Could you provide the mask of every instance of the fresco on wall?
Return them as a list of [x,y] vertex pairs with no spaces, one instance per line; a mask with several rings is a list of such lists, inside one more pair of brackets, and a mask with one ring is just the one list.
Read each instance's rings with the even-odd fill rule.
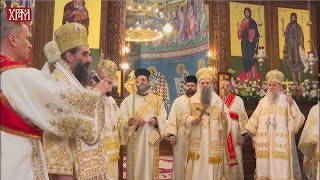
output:
[[141,52],[148,52],[171,51],[188,48],[204,44],[208,42],[208,12],[207,5],[204,4],[204,0],[188,0],[182,1],[176,0],[177,1],[168,1],[164,11],[164,24],[169,23],[173,28],[172,32],[168,34],[164,34],[164,38],[154,42],[145,44],[141,43]]
[[244,3],[230,2],[230,23],[231,45],[231,68],[238,73],[234,75],[242,81],[249,80],[262,79],[265,75],[266,68],[265,64],[260,65],[255,57],[259,47],[266,49],[265,44],[265,28],[264,9],[264,5],[259,5]]
[[184,89],[182,88],[185,82],[184,77],[188,75],[195,75],[199,67],[206,66],[208,65],[208,61],[207,52],[204,53],[198,54],[192,56],[176,59],[149,60],[136,61],[134,64],[135,69],[141,68],[145,68],[150,70],[152,75],[150,77],[151,85],[152,85],[151,89],[153,93],[161,95],[166,103],[167,111],[170,106],[177,97],[184,94]]
[[87,28],[89,33],[88,36],[88,42],[91,52],[93,61],[90,65],[90,68],[96,68],[100,55],[99,45],[100,41],[100,32],[101,4],[100,0],[95,1],[83,0],[59,0],[55,2],[54,17],[54,31],[63,24],[73,22],[77,22],[83,24]]
[[281,70],[285,73],[285,77],[292,81],[297,82],[301,82],[308,77],[308,80],[311,76],[309,72],[309,67],[307,62],[307,58],[308,52],[312,51],[314,45],[312,41],[311,43],[310,32],[311,28],[307,24],[310,18],[309,14],[309,10],[298,9],[286,8],[278,8],[279,47],[279,66]]

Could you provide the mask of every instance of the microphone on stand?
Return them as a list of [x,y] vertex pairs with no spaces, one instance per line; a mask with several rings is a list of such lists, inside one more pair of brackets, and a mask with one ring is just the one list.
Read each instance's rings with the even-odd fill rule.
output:
[[[92,79],[97,83],[101,82],[100,81],[100,79],[97,73],[93,70],[91,70],[90,77]],[[107,92],[106,95],[106,96],[110,97],[108,96],[111,96],[111,93],[109,92]]]

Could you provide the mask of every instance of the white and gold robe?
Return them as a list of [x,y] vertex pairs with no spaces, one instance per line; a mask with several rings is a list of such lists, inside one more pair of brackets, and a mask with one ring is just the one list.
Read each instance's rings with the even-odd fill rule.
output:
[[[256,176],[257,180],[264,179],[276,180],[281,179],[290,179],[290,156],[288,124],[288,104],[286,100],[286,95],[280,94],[279,101],[275,104],[271,105],[266,97],[262,98],[250,119],[245,127],[251,134],[255,140],[256,164]],[[296,103],[294,103],[290,108],[291,114],[293,121],[290,127],[293,133],[292,137],[292,154],[294,167],[293,171],[295,179],[301,179],[301,173],[297,156],[297,151],[294,139],[294,135],[300,128],[304,122],[304,117]]]
[[[103,142],[101,134],[99,135],[99,139],[92,144],[88,144],[78,138],[71,138],[59,137],[49,133],[45,133],[43,140],[43,147],[45,152],[46,162],[48,167],[48,171],[50,174],[67,175],[74,175],[78,179],[101,178],[106,176],[106,168],[104,167],[105,163],[103,157]],[[79,90],[85,89],[76,78],[69,68],[65,61],[60,61],[55,64],[56,68],[51,75],[55,79],[77,88]],[[101,115],[104,120],[105,117],[105,109],[104,105],[105,101],[102,101],[104,108],[100,110]],[[86,111],[90,106],[89,104],[82,107],[82,111]],[[97,131],[101,133],[104,125]],[[86,96],[81,98],[86,99]]]
[[[190,104],[186,104],[186,106],[189,110],[189,115],[186,119],[186,125],[187,129],[186,134],[187,136],[189,131],[189,136],[188,159],[187,163],[185,179],[188,180],[197,180],[201,179],[216,180],[220,180],[222,175],[222,163],[223,159],[222,148],[223,150],[222,141],[222,134],[227,134],[230,130],[230,125],[231,121],[228,109],[225,105],[222,99],[214,92],[212,92],[210,107],[208,107],[206,112],[211,114],[204,114],[202,117],[203,119],[200,125],[196,126],[191,124],[194,118],[199,116],[200,112],[197,108],[203,109],[202,105],[200,101],[200,94],[198,91],[195,95],[190,98]],[[227,125],[222,131],[221,120],[220,114],[223,110],[227,115]],[[223,133],[219,132],[226,131]]]
[[245,126],[246,125],[248,121],[248,117],[245,108],[243,100],[240,97],[233,94],[229,94],[229,95],[225,100],[226,105],[229,109],[229,113],[232,120],[231,123],[231,128],[234,142],[234,146],[236,150],[237,164],[235,163],[233,164],[228,162],[228,160],[225,161],[226,177],[227,180],[242,180],[244,179],[243,168],[242,149],[242,145],[240,145],[238,140],[240,136],[246,133]]
[[177,144],[172,147],[174,148],[173,155],[173,173],[172,178],[173,180],[177,180],[184,179],[185,173],[185,166],[188,149],[188,142],[185,136],[185,132],[186,128],[185,123],[185,118],[188,114],[184,111],[185,107],[189,102],[190,97],[186,96],[187,95],[183,95],[179,97],[174,101],[169,114],[166,124],[166,136],[169,138],[170,134],[175,136],[177,141]]
[[119,153],[120,147],[120,141],[119,137],[118,126],[117,126],[120,113],[120,110],[116,103],[115,99],[111,96],[107,97],[106,95],[105,100],[106,101],[105,108],[105,125],[104,129],[102,133],[103,143],[103,156],[104,156],[107,175],[107,179],[110,180],[117,180],[119,179],[118,174],[119,176],[118,165],[118,160],[120,157]]
[[303,170],[307,177],[311,180],[319,180],[320,176],[319,171],[320,171],[319,167],[320,163],[319,154],[319,101],[318,104],[312,107],[308,115],[308,117],[301,135],[298,147],[300,151],[304,154],[303,163]]
[[[121,112],[120,118],[119,129],[121,137],[121,144],[127,144],[127,179],[133,180],[150,179],[159,178],[159,143],[163,137],[164,134],[165,122],[167,115],[165,109],[164,104],[161,97],[149,93],[148,95],[144,96],[137,94],[135,96],[135,114],[132,109],[133,103],[133,98],[132,94],[125,98],[121,104],[120,108]],[[128,127],[128,119],[133,116],[143,118],[146,122],[153,117],[157,119],[158,124],[158,128],[151,126],[147,123],[142,127],[135,128],[134,126]],[[160,138],[153,144],[149,141],[153,136],[156,132],[160,134]]]
[[[80,90],[52,80],[49,76],[45,75],[39,70],[32,68],[16,68],[5,71],[1,73],[1,90],[3,94],[1,101],[5,97],[12,107],[14,111],[24,119],[28,121],[28,123],[41,129],[45,132],[54,134],[58,136],[69,137],[79,137],[85,142],[90,144],[96,142],[99,137],[98,129],[104,124],[100,111],[103,107],[101,102],[103,102],[103,98],[99,92],[95,92],[82,89]],[[1,125],[1,179],[6,180],[48,180],[48,174],[43,151],[40,139],[29,138],[19,134],[5,130]]]

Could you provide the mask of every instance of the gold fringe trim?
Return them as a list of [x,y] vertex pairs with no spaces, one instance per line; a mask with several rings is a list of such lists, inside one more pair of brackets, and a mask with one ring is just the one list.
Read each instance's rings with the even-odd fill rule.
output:
[[[272,158],[287,160],[289,157],[289,153],[276,152],[272,152],[271,155]],[[256,152],[256,158],[267,159],[269,158],[270,153],[267,151],[263,151],[261,152]]]
[[209,159],[209,163],[213,164],[217,164],[222,162],[222,158],[221,155],[216,155],[218,156],[214,155],[216,156],[210,156]]
[[106,151],[115,149],[119,149],[120,147],[120,143],[118,141],[110,143],[107,143],[105,140],[105,144],[104,148]]
[[200,156],[199,152],[192,151],[188,151],[188,159],[197,160],[201,157]]

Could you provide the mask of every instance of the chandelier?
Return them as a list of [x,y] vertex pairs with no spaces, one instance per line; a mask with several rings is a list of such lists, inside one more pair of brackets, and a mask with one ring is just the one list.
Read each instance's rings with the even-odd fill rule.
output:
[[150,0],[128,0],[126,6],[126,31],[125,40],[131,42],[149,42],[158,40],[162,38],[163,36],[162,30],[163,26],[163,10],[164,8],[162,3],[157,4]]

